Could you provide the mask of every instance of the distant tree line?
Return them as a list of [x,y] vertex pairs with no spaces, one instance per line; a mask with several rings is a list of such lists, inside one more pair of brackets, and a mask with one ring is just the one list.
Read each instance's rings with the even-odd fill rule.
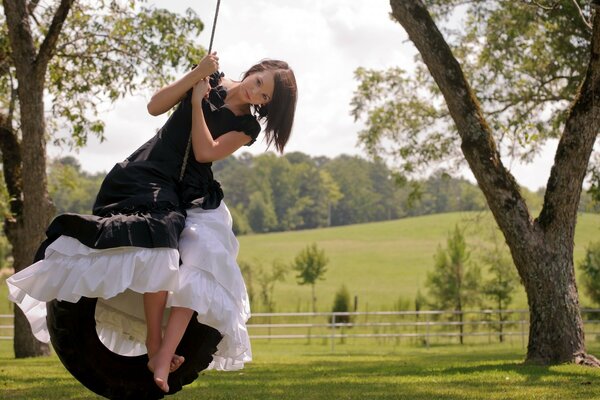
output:
[[[214,165],[215,176],[222,184],[225,194],[225,200],[233,214],[236,234],[257,233],[326,227],[389,220],[413,216],[459,211],[478,211],[487,209],[485,199],[477,186],[463,178],[455,178],[445,171],[436,171],[424,180],[407,180],[390,169],[381,161],[373,161],[357,156],[341,155],[334,158],[310,156],[300,152],[292,152],[280,157],[272,153],[267,153],[256,156],[246,153],[219,162]],[[523,195],[534,209],[543,202],[544,190],[535,192],[522,188]],[[600,205],[594,202],[590,194],[583,193],[581,203],[581,211],[600,212]]]
[[[459,211],[476,211],[488,209],[483,196],[476,185],[463,178],[456,178],[444,171],[433,172],[427,179],[408,181],[391,170],[382,161],[371,161],[358,156],[341,155],[334,158],[310,156],[300,152],[292,152],[280,157],[269,152],[256,156],[246,153],[214,163],[215,178],[220,181],[225,193],[225,200],[233,216],[235,234],[260,233],[316,228],[389,220],[413,216]],[[68,212],[89,213],[105,173],[90,174],[83,170],[76,158],[69,156],[52,161],[49,167],[49,190],[58,213]],[[587,193],[583,193],[579,210],[589,212],[600,212],[600,205]],[[534,209],[543,202],[543,191],[532,192],[522,187],[523,194]]]

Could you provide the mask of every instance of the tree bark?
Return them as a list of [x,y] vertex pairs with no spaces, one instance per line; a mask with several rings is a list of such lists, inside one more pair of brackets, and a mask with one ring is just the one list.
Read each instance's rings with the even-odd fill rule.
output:
[[486,122],[475,95],[468,84],[461,68],[422,2],[418,0],[391,0],[392,15],[402,25],[417,48],[445,99],[460,136],[462,151],[484,195],[498,225],[502,231],[526,290],[530,312],[530,326],[527,362],[546,364],[569,362],[600,366],[600,361],[586,353],[582,319],[580,313],[573,261],[574,232],[576,221],[576,213],[585,172],[600,125],[600,50],[600,21],[594,16],[590,60],[586,77],[582,84],[579,97],[575,100],[558,148],[548,185],[543,209],[538,219],[533,220],[516,182],[503,165],[490,129]]
[[[5,178],[11,195],[16,194],[15,201],[11,206],[12,215],[5,224],[5,232],[13,247],[14,269],[18,272],[32,263],[32,257],[43,238],[45,229],[54,213],[54,208],[47,193],[46,166],[46,144],[43,95],[47,66],[54,50],[64,21],[74,0],[62,0],[58,6],[38,53],[30,29],[28,9],[25,0],[4,0],[3,3],[11,49],[11,56],[15,67],[18,84],[17,94],[20,108],[22,141],[20,146],[15,134],[9,126],[3,125],[2,136],[3,161],[7,161],[6,157],[13,157],[9,162],[15,175],[9,173]],[[14,349],[16,358],[48,354],[48,346],[39,342],[32,336],[30,328],[23,314],[16,307],[15,312],[15,332]],[[5,154],[6,146],[20,147],[20,152]],[[9,116],[3,120],[11,120]]]

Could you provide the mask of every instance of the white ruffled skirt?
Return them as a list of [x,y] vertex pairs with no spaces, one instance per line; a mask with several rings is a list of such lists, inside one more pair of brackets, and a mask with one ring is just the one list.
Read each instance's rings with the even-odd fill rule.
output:
[[9,298],[23,310],[37,339],[48,343],[50,339],[46,323],[46,302],[56,299],[63,301],[76,302],[82,297],[98,298],[95,317],[99,338],[108,348],[117,353],[131,356],[146,353],[145,340],[146,331],[142,292],[169,291],[167,308],[175,306],[190,308],[198,313],[198,321],[219,331],[223,336],[209,368],[221,370],[237,370],[252,359],[250,343],[246,323],[250,316],[250,307],[246,288],[236,260],[239,246],[231,228],[232,224],[230,212],[223,202],[216,210],[196,208],[187,211],[186,225],[180,237],[179,250],[163,248],[120,247],[100,250],[87,247],[74,238],[61,236],[46,249],[45,258],[7,279]]

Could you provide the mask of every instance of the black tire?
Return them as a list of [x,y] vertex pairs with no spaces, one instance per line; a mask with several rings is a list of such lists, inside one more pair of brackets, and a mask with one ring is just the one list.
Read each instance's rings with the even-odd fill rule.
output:
[[[154,383],[153,376],[146,366],[148,359],[146,354],[133,357],[119,355],[106,348],[96,334],[95,309],[97,299],[83,297],[76,303],[54,300],[47,303],[47,322],[52,344],[59,358],[68,371],[87,388],[100,395],[110,399],[162,399],[165,394]],[[185,361],[178,370],[170,374],[168,382],[170,390],[168,394],[172,394],[181,390],[183,386],[193,382],[198,376],[199,372],[207,368],[222,337],[218,331],[208,326],[198,323],[195,313],[177,349],[177,354],[184,356]]]

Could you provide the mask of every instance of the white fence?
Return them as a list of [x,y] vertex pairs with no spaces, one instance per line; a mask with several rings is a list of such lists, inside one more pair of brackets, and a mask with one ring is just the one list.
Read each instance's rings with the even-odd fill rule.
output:
[[[264,313],[254,314],[248,326],[252,338],[265,340],[284,339],[301,339],[309,341],[313,339],[329,340],[333,351],[336,341],[343,342],[347,339],[359,339],[363,338],[385,342],[391,340],[397,342],[404,340],[427,346],[431,343],[444,343],[469,341],[474,342],[511,341],[518,340],[524,348],[526,344],[529,331],[529,310],[478,310],[461,312],[451,311],[418,311],[363,312],[341,313]],[[584,328],[587,339],[600,334],[600,309],[583,309]]]
[[[258,313],[253,315],[248,324],[251,340],[273,340],[282,339],[311,341],[318,340],[329,341],[333,351],[336,342],[343,342],[349,339],[371,339],[384,343],[390,341],[399,342],[403,340],[428,346],[432,343],[449,343],[455,341],[485,342],[518,340],[524,347],[529,333],[529,310],[480,310],[476,311],[394,311],[335,313]],[[597,334],[600,339],[600,309],[582,309],[586,337],[590,338]],[[0,340],[13,340],[13,315],[0,315]]]
[[[381,342],[392,341],[397,343],[403,340],[428,346],[432,343],[448,343],[456,341],[466,341],[482,343],[496,341],[519,341],[524,348],[529,330],[529,310],[479,310],[462,312],[448,311],[396,311],[333,313],[329,312],[319,313],[254,313],[248,324],[251,340],[276,340],[280,339],[312,341],[317,340],[329,341],[333,351],[337,342],[343,342],[349,339],[369,339]],[[596,335],[600,338],[600,309],[581,309],[586,337],[590,339]],[[12,340],[14,327],[12,315],[0,315],[0,340]]]

